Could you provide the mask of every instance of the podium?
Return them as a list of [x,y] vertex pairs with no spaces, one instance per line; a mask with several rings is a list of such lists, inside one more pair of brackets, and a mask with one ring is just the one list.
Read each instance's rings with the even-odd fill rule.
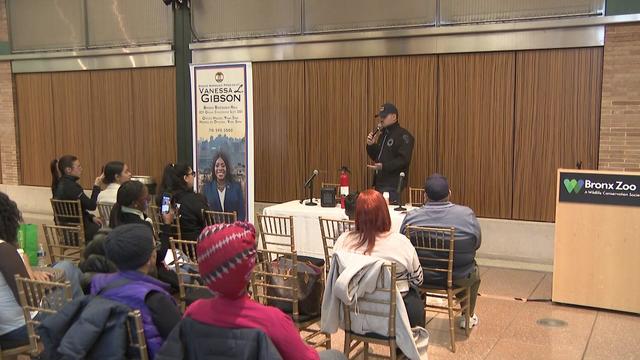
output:
[[557,191],[552,301],[556,302],[637,313],[640,313],[640,173],[559,169],[557,179]]

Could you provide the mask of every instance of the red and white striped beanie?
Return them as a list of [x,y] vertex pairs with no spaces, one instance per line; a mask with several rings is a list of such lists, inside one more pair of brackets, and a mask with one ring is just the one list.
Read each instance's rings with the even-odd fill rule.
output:
[[232,224],[218,224],[206,227],[198,238],[198,254],[199,272],[206,286],[210,288],[213,292],[229,298],[237,298],[245,294],[256,259],[256,232],[254,226],[247,222],[236,222]]

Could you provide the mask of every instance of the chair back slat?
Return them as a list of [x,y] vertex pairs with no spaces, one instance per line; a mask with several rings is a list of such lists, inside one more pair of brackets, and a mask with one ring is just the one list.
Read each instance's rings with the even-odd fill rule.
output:
[[45,240],[51,263],[55,263],[59,261],[69,260],[77,264],[79,262],[83,259],[85,246],[84,232],[77,226],[67,226],[49,225],[43,224],[43,229],[45,236]]
[[[256,216],[258,223],[259,230],[261,241],[262,249],[272,251],[281,251],[287,253],[295,253],[295,243],[293,225],[293,218],[290,216],[286,217],[282,216],[273,216],[258,214]],[[274,260],[270,253],[266,253],[270,260]]]
[[[388,334],[379,334],[391,338],[395,337],[396,331],[395,318],[396,320],[396,294],[397,290],[396,285],[396,264],[392,262],[384,264],[380,272],[375,290],[371,293],[363,297],[358,298],[357,306],[350,306],[346,304],[342,303],[345,322],[345,329],[351,332],[351,322],[352,317],[361,316],[361,314],[387,319],[389,332]],[[388,306],[387,311],[383,312],[371,310],[371,308],[379,308],[381,304]]]
[[142,318],[142,313],[138,310],[134,310],[128,314],[127,327],[128,343],[131,348],[136,350],[138,354],[137,354],[141,360],[149,360],[147,345],[143,327]]
[[80,200],[62,200],[50,199],[53,211],[54,216],[54,220],[57,225],[83,225],[83,214],[81,205]]
[[415,248],[424,272],[447,272],[447,287],[452,289],[453,283],[453,268],[454,256],[455,234],[455,227],[446,228],[413,226],[410,225],[406,227],[405,234],[410,240]]
[[186,301],[187,289],[204,289],[209,291],[208,287],[205,286],[199,272],[197,253],[197,241],[193,241],[170,238],[170,245],[174,261],[175,269],[178,279],[180,301],[182,310],[184,311],[186,307]]
[[32,313],[37,312],[48,314],[54,314],[67,304],[72,301],[72,294],[71,285],[69,281],[61,282],[39,281],[21,277],[15,274],[15,279],[19,298],[26,324],[32,355],[38,354],[38,343],[39,337],[36,333],[35,329],[41,323],[36,317],[32,317]]
[[342,233],[354,230],[355,228],[355,221],[349,220],[344,220],[332,219],[320,217],[319,220],[325,258],[325,270],[328,275],[330,268],[330,261],[333,254],[333,250],[335,242]]
[[107,226],[108,228],[109,224],[110,216],[112,208],[113,208],[113,204],[105,203],[98,203],[97,206],[100,217],[103,221],[106,227]]
[[[160,238],[160,233],[162,230],[162,226],[164,222],[162,218],[161,210],[158,206],[154,205],[149,205],[148,215],[151,219],[155,237],[158,239]],[[174,219],[172,224],[170,224],[170,232],[169,236],[178,239],[182,238],[180,223],[180,215],[178,209],[174,209]]]
[[202,215],[204,219],[206,226],[210,226],[216,224],[221,224],[225,223],[230,224],[237,222],[237,212],[223,212],[204,210],[203,208]]
[[[268,294],[269,289],[283,289],[278,285],[273,284],[273,279],[284,275],[271,263],[277,259],[289,260],[291,264],[291,269],[297,269],[297,264],[298,260],[295,245],[293,225],[293,218],[290,216],[273,216],[258,214],[256,216],[258,223],[260,235],[262,242],[262,249],[258,249],[257,254],[257,262],[255,270],[252,274],[251,286],[254,299],[265,304],[270,300],[278,300],[292,303],[292,318],[297,321],[300,315],[299,310],[298,291],[298,287],[289,287],[284,294],[289,296],[283,297],[278,297]],[[289,279],[293,279],[292,282],[297,283],[298,271],[293,271],[286,274]]]
[[419,188],[409,187],[409,203],[414,207],[420,207],[424,205],[425,199],[425,192],[423,188]]

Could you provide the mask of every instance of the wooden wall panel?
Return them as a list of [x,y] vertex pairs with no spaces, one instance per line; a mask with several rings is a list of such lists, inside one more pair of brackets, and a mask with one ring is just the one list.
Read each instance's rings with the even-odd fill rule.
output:
[[443,175],[448,177],[452,194],[452,201],[466,205],[473,209],[479,217],[507,218],[511,216],[512,195],[514,76],[515,56],[514,52],[447,55],[440,56],[439,73],[438,153],[439,169]]
[[[305,141],[307,156],[304,173],[309,174],[315,169],[320,170],[320,181],[337,182],[339,169],[343,164],[351,168],[352,172],[351,190],[363,190],[371,185],[366,183],[367,173],[366,136],[372,126],[372,116],[378,106],[367,106],[367,59],[342,59],[338,60],[322,60],[306,61],[305,68],[306,117],[308,121],[307,140]],[[316,196],[319,195],[319,186],[316,186]]]
[[67,154],[72,154],[78,157],[83,168],[81,183],[84,188],[91,188],[95,179],[99,174],[100,169],[95,163],[93,147],[93,142],[88,138],[93,132],[93,125],[91,107],[91,93],[90,72],[61,72],[51,74],[52,83],[54,135],[56,144],[55,153],[57,157]]
[[[377,121],[371,118],[380,105],[386,102],[393,102],[399,110],[399,123],[411,132],[416,139],[409,174],[408,185],[414,187],[423,187],[426,177],[436,170],[437,129],[436,125],[437,95],[437,56],[411,56],[370,58],[368,62],[368,111],[367,124],[372,130]],[[368,182],[372,183],[372,173],[368,173]],[[409,200],[406,195],[404,199]]]
[[54,135],[53,104],[51,88],[51,74],[45,73],[37,73],[35,74],[17,74],[15,78],[16,84],[17,112],[18,120],[21,181],[24,185],[47,186],[51,185],[50,163],[57,155]]
[[91,100],[93,128],[94,160],[99,169],[109,161],[118,160],[133,165],[135,157],[134,153],[135,149],[133,143],[136,138],[145,135],[139,134],[134,134],[133,114],[132,105],[131,70],[105,70],[91,72]]
[[132,139],[133,151],[127,158],[133,174],[153,176],[159,184],[163,170],[167,163],[176,161],[177,153],[176,120],[175,67],[162,67],[157,68],[136,69],[131,71],[133,123],[133,134]]
[[541,221],[554,221],[554,216],[556,171],[558,167],[571,168],[575,167],[577,161],[583,161],[583,169],[596,169],[598,156],[598,138],[600,111],[602,48],[526,51],[517,53],[516,76],[516,85],[514,185],[513,218],[517,219]]
[[270,62],[253,64],[254,124],[255,183],[255,191],[256,201],[275,202],[283,202],[300,198],[302,182],[308,171],[305,154],[305,114],[304,61],[293,62]]

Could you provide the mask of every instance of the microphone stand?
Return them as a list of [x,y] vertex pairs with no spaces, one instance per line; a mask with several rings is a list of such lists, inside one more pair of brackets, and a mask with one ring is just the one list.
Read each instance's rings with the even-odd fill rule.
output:
[[402,172],[398,184],[397,190],[398,198],[398,207],[395,208],[394,211],[406,211],[407,209],[403,207],[402,194],[402,186],[404,178],[404,172]]
[[308,206],[317,206],[317,205],[313,200],[313,186],[314,182],[312,181],[314,180],[313,177],[309,183],[308,190],[309,188],[309,198],[307,202],[305,202],[305,205]]

